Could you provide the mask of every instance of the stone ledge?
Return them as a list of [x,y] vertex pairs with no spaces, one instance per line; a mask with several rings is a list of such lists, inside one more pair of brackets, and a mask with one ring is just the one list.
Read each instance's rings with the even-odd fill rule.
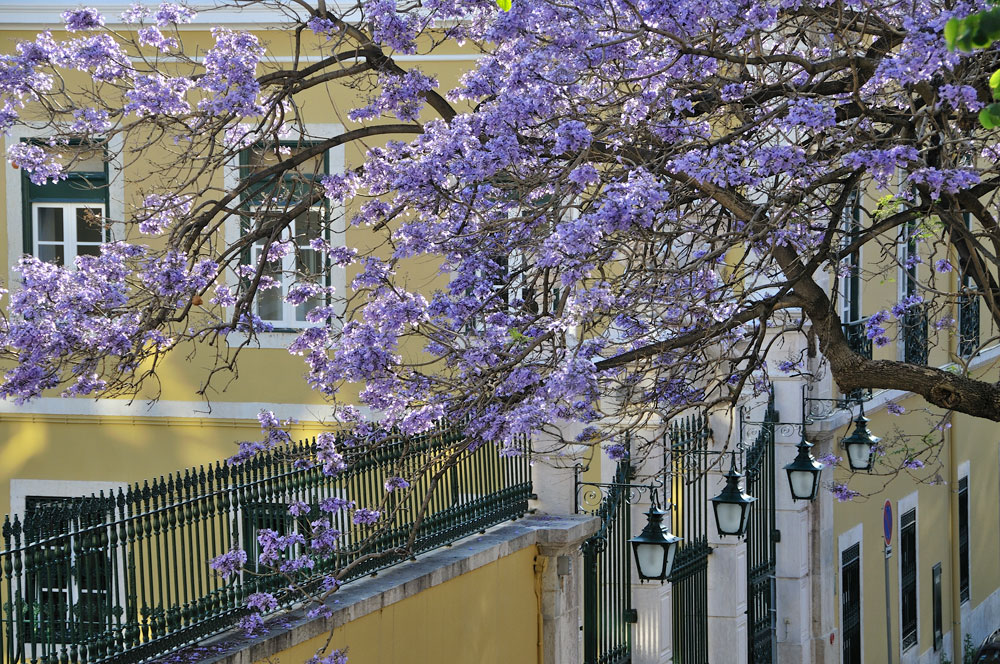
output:
[[238,629],[227,632],[201,644],[161,658],[159,662],[198,662],[206,664],[251,664],[262,660],[417,594],[424,590],[477,569],[532,545],[554,548],[569,546],[582,540],[597,530],[599,519],[586,515],[531,515],[512,523],[496,526],[484,534],[470,536],[449,547],[440,548],[422,555],[415,561],[403,563],[379,572],[377,576],[356,580],[339,589],[326,604],[334,611],[329,618],[309,618],[306,609],[296,609],[273,616],[266,621],[261,636],[247,637]]

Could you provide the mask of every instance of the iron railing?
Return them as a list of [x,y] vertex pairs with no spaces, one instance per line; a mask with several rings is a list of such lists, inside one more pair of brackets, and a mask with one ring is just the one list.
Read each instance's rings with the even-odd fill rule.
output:
[[[531,489],[528,456],[500,456],[492,445],[470,450],[457,430],[443,429],[415,438],[391,436],[374,450],[346,449],[347,469],[333,478],[301,462],[312,454],[315,442],[295,443],[233,466],[218,463],[132,486],[113,494],[74,499],[28,499],[29,515],[4,519],[0,555],[0,660],[6,664],[51,663],[144,662],[226,630],[248,613],[243,601],[254,592],[275,591],[284,607],[300,598],[282,591],[290,584],[286,576],[253,574],[256,533],[265,527],[283,534],[308,531],[308,520],[321,500],[338,497],[356,501],[359,507],[380,507],[383,515],[375,526],[355,525],[346,509],[332,515],[332,526],[341,531],[337,554],[320,561],[308,575],[295,579],[303,583],[322,574],[339,574],[344,583],[525,513]],[[251,548],[249,569],[223,580],[209,569],[208,560],[239,547]],[[413,484],[409,493],[386,493],[383,485],[390,476],[406,477]],[[286,507],[295,500],[313,506],[311,515],[293,518]],[[404,546],[416,528],[412,549]],[[421,519],[418,514],[425,497],[428,503]]]
[[672,525],[674,534],[683,538],[675,555],[674,566],[670,576],[672,601],[672,639],[673,661],[678,664],[708,664],[708,557],[712,550],[708,543],[707,531],[708,481],[708,450],[709,432],[707,418],[703,414],[691,416],[671,423],[668,429],[668,441],[669,458],[665,460],[671,476],[671,501],[674,511]]
[[776,538],[774,434],[775,424],[779,419],[774,407],[774,397],[772,392],[758,435],[746,453],[746,492],[758,498],[751,506],[746,542],[748,642],[748,660],[750,664],[770,664],[775,661]]
[[929,319],[927,307],[923,304],[918,304],[908,308],[903,315],[901,333],[904,351],[903,356],[906,363],[921,365],[926,365],[928,361],[928,329]]
[[850,349],[854,352],[866,359],[870,360],[873,356],[873,346],[872,341],[867,335],[865,327],[868,318],[864,318],[856,321],[843,323],[843,331]]
[[598,508],[591,513],[601,518],[599,530],[582,544],[583,562],[583,628],[584,664],[624,664],[631,661],[631,634],[630,623],[634,621],[631,606],[631,560],[628,541],[631,533],[630,503],[627,493],[632,470],[627,456],[618,463],[613,481],[603,496]]
[[958,303],[959,335],[958,352],[961,357],[970,357],[980,345],[980,300],[978,295],[962,294],[959,298]]

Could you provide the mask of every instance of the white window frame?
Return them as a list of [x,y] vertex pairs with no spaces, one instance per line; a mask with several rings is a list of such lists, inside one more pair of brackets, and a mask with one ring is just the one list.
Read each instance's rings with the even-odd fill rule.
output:
[[[63,267],[74,267],[76,257],[83,255],[79,251],[80,246],[99,247],[106,240],[102,221],[107,218],[106,204],[97,201],[87,202],[83,201],[73,202],[37,202],[31,201],[32,247],[32,255],[40,257],[40,246],[64,246]],[[79,209],[94,209],[100,208],[102,224],[102,242],[82,242],[78,239],[76,219],[76,214]],[[63,241],[40,241],[39,224],[39,208],[61,209],[63,213]]]
[[[16,168],[6,159],[4,166],[6,199],[5,208],[7,221],[8,283],[14,284],[18,282],[19,277],[12,268],[24,254],[24,242],[23,227],[24,203],[22,183],[23,171]],[[125,185],[119,158],[124,141],[120,135],[113,135],[108,142],[108,154],[111,158],[107,163],[108,174],[107,205],[105,211],[109,223],[108,230],[112,239],[125,239]],[[51,134],[51,129],[18,126],[10,129],[4,144],[5,150],[25,139],[45,138]]]
[[[306,322],[268,321],[277,329],[273,332],[255,334],[255,346],[261,348],[287,348],[302,330],[317,324]],[[306,123],[306,136],[297,127],[282,137],[282,141],[315,141],[341,134],[344,130],[343,125],[332,123]],[[346,232],[345,205],[325,201],[326,214],[338,227],[330,229],[327,241],[331,247],[344,247]],[[334,289],[335,297],[334,303],[338,316],[343,314],[342,301],[347,285],[345,267],[335,266],[328,269],[329,280],[325,285]],[[340,145],[326,151],[328,175],[343,173],[345,169],[345,147]],[[225,167],[223,177],[226,190],[232,190],[240,184],[241,173],[238,153]],[[232,217],[226,221],[224,231],[226,243],[231,245],[239,241],[242,231],[239,219]],[[247,333],[233,332],[225,336],[229,346],[240,346],[246,343],[248,337]],[[226,274],[226,284],[233,288],[239,286],[233,274]],[[283,307],[290,307],[293,319],[295,307],[283,301]],[[287,287],[283,279],[282,291],[287,292]],[[291,260],[294,269],[294,255],[285,258]],[[226,313],[231,316],[233,312],[230,307]]]
[[[282,236],[281,241],[295,241],[295,249],[277,261],[268,264],[276,266],[280,272],[278,280],[281,285],[263,292],[277,291],[280,295],[281,317],[277,319],[269,319],[262,317],[260,309],[260,291],[254,303],[255,312],[265,321],[282,330],[295,330],[311,327],[316,324],[303,319],[299,321],[298,314],[300,305],[294,305],[284,300],[292,286],[302,283],[295,278],[298,269],[297,260],[299,251],[314,251],[298,237],[298,217],[291,221],[289,226],[290,236]],[[267,242],[262,240],[255,243],[251,252],[251,264],[258,265]],[[307,213],[316,212],[325,217],[326,209],[322,206],[314,206]],[[327,257],[321,256],[321,271],[329,270]],[[322,286],[326,286],[325,280]]]
[[844,626],[843,603],[843,552],[857,543],[859,550],[859,589],[860,623],[862,627],[860,634],[861,643],[860,648],[862,664],[865,658],[865,651],[864,644],[865,640],[864,595],[864,562],[863,524],[860,523],[838,536],[837,559],[836,557],[838,584],[838,592],[836,597],[840,642],[837,649],[839,662],[843,664],[843,634]]
[[[920,568],[920,531],[919,492],[916,491],[897,501],[897,507],[895,528],[896,546],[899,550],[897,557],[897,593],[898,613],[897,618],[899,627],[897,647],[899,648],[901,664],[911,661],[916,662],[919,654],[921,634],[920,607],[921,591]],[[915,562],[915,586],[917,600],[916,623],[916,643],[904,649],[903,645],[902,622],[902,577],[903,573],[902,562],[902,516],[910,510],[914,510]]]

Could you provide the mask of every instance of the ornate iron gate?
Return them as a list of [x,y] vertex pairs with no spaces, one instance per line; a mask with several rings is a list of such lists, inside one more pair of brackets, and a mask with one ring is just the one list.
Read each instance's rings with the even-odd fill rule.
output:
[[[631,532],[629,490],[631,467],[627,457],[618,463],[613,484],[605,484],[581,482],[578,467],[576,481],[577,510],[582,509],[601,518],[601,524],[597,532],[582,544],[583,562],[583,628],[584,664],[626,664],[631,662],[631,623],[635,622],[635,613],[631,606],[631,561],[628,540]],[[581,490],[585,486],[587,492],[581,496]],[[591,505],[596,505],[596,509],[588,510]]]
[[775,498],[774,426],[778,419],[772,393],[763,422],[753,423],[760,428],[753,443],[747,450],[745,468],[747,493],[757,497],[757,501],[752,504],[746,539],[748,642],[748,660],[750,664],[770,664],[775,661],[775,561],[776,557]]
[[675,556],[674,566],[670,577],[672,601],[672,650],[674,664],[708,664],[708,586],[707,563],[710,552],[707,535],[708,485],[707,478],[709,429],[704,415],[693,415],[670,424],[665,445],[664,467],[670,471],[671,500],[673,507],[672,533],[684,538]]

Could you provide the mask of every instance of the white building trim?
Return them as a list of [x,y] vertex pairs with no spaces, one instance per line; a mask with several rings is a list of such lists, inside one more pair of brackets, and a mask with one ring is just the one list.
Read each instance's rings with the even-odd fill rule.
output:
[[[920,578],[920,516],[918,505],[919,492],[915,491],[897,501],[895,520],[896,520],[895,547],[897,564],[897,623],[899,627],[897,645],[901,664],[915,664],[918,660],[921,633],[920,614],[920,589],[921,585]],[[902,565],[902,515],[911,510],[915,510],[915,520],[914,524],[915,534],[916,595],[917,599],[916,632],[917,642],[904,650],[902,640],[902,580],[903,576]]]
[[864,646],[866,626],[864,614],[864,565],[863,522],[838,535],[837,556],[836,560],[838,581],[836,598],[839,632],[837,661],[843,663],[843,628],[844,624],[843,607],[843,552],[855,544],[859,545],[859,573],[860,577],[859,586],[860,621],[862,628],[860,632],[861,646],[860,644],[861,662],[863,664],[865,650]]

